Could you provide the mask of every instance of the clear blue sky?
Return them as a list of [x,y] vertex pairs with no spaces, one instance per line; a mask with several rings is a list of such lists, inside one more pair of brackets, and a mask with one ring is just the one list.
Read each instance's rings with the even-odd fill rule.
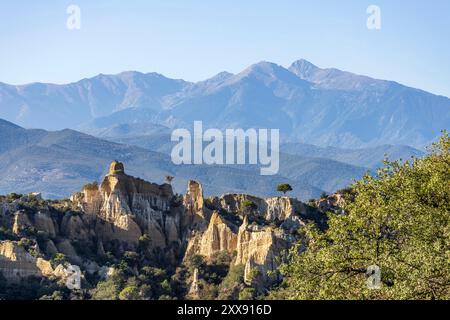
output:
[[[450,97],[450,0],[370,0],[318,0],[314,1],[288,0],[218,0],[212,1],[202,0],[70,0],[0,0],[0,81],[15,84],[34,82],[66,83],[102,73],[110,74],[128,70],[147,72],[155,71],[171,77],[194,81],[208,78],[223,70],[236,73],[253,63],[263,60],[271,61],[286,66],[300,58],[304,58],[322,67],[334,67],[380,78],[392,80]],[[366,9],[372,3],[381,7],[382,30],[371,31],[366,28]],[[66,7],[76,3],[81,9],[81,31],[69,31],[66,27]]]

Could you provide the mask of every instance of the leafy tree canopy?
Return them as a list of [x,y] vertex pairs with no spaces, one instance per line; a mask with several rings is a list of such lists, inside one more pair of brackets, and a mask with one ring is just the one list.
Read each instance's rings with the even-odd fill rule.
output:
[[292,186],[286,183],[282,183],[284,184],[279,184],[277,187],[277,191],[279,192],[283,192],[283,194],[287,194],[285,193],[293,190]]
[[[281,297],[293,299],[450,299],[450,141],[448,133],[444,132],[439,142],[432,146],[429,155],[422,159],[414,159],[408,162],[387,162],[375,177],[367,175],[352,186],[356,197],[346,202],[344,215],[329,214],[329,229],[323,233],[313,226],[304,227],[306,250],[301,249],[301,244],[291,250],[289,262],[281,266],[285,279],[281,287],[272,293],[272,297]],[[367,271],[370,266],[377,266],[381,270],[379,289],[369,289]]]

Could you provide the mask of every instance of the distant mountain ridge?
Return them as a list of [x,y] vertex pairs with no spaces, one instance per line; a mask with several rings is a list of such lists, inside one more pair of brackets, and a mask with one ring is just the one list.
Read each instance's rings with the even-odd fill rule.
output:
[[207,80],[195,83],[167,78],[162,75],[154,73],[125,72],[117,75],[101,75],[66,85],[34,84],[15,86],[0,84],[0,117],[28,128],[60,129],[71,128],[94,134],[118,125],[146,122],[170,128],[190,127],[194,120],[203,120],[205,127],[230,128],[279,128],[284,142],[302,143],[345,148],[373,147],[383,145],[408,145],[417,148],[423,148],[438,137],[442,129],[450,129],[450,99],[405,86],[392,81],[379,80],[334,69],[322,69],[305,60],[299,60],[287,68],[268,62],[257,63],[237,74],[223,72]]
[[318,196],[324,191],[330,193],[349,185],[354,179],[358,179],[371,168],[377,168],[386,153],[390,153],[391,159],[401,158],[405,159],[411,156],[422,156],[421,152],[412,148],[387,146],[370,149],[350,150],[335,148],[322,148],[314,146],[298,144],[282,145],[280,156],[280,172],[273,176],[260,176],[259,166],[246,165],[222,166],[190,165],[174,166],[170,158],[171,145],[169,141],[170,135],[168,128],[160,126],[145,126],[147,135],[136,137],[136,131],[141,132],[141,124],[123,124],[101,134],[108,140],[101,139],[69,129],[51,132],[40,129],[25,129],[0,118],[0,194],[15,192],[25,193],[32,192],[41,192],[46,196],[53,198],[67,197],[71,192],[89,182],[96,180],[103,175],[105,167],[113,158],[125,162],[133,175],[162,182],[166,175],[175,176],[173,186],[177,192],[182,193],[188,180],[193,179],[203,180],[206,195],[217,194],[250,192],[262,196],[272,196],[277,194],[275,186],[281,182],[290,183],[294,189],[292,195],[304,200]]
[[[113,158],[128,164],[130,174],[162,183],[167,174],[175,177],[173,184],[175,190],[180,193],[184,192],[185,184],[191,179],[202,179],[206,195],[242,192],[252,190],[257,195],[276,195],[276,185],[281,182],[290,183],[295,189],[292,195],[304,199],[318,196],[324,190],[300,179],[294,180],[281,175],[269,176],[259,176],[259,168],[250,166],[190,166],[174,166],[169,155],[134,146],[125,145],[103,140],[69,129],[51,132],[39,129],[25,129],[6,121],[0,119],[0,194],[16,193],[42,192],[46,197],[61,198],[69,196],[73,191],[105,174],[104,170]],[[355,171],[340,176],[340,185],[346,185],[355,175]],[[357,174],[361,174],[362,168],[355,169]],[[338,166],[346,166],[337,162]],[[329,163],[323,164],[330,167]]]

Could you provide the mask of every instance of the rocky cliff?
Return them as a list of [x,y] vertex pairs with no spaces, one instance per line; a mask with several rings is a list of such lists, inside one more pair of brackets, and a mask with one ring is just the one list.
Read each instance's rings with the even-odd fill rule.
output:
[[31,276],[43,276],[48,277],[53,276],[54,270],[49,262],[41,258],[35,258],[22,247],[19,243],[11,241],[0,241],[0,270],[6,278],[12,281],[18,281],[23,278]]
[[[277,268],[284,251],[300,239],[297,230],[309,222],[324,223],[324,215],[300,201],[286,197],[277,197],[265,199],[242,194],[231,194],[205,199],[200,182],[190,181],[185,196],[174,195],[170,184],[158,185],[127,175],[123,163],[114,161],[101,184],[89,184],[66,201],[52,202],[26,196],[13,199],[5,197],[0,199],[0,224],[7,230],[11,230],[11,240],[32,237],[35,258],[25,249],[9,241],[1,242],[0,253],[0,269],[5,277],[12,280],[32,275],[46,277],[53,275],[54,271],[48,261],[61,253],[72,263],[82,266],[83,272],[100,275],[104,270],[101,265],[101,258],[112,252],[138,251],[151,259],[162,259],[174,268],[194,256],[201,256],[207,261],[213,261],[218,254],[225,253],[231,257],[230,265],[243,266],[245,270],[244,276],[246,283],[257,283],[257,287],[262,287],[278,279]],[[199,282],[198,271],[192,281]]]

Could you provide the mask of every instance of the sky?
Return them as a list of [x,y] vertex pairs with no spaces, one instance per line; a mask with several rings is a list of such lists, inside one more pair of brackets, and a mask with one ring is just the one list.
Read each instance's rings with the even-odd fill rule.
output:
[[[254,63],[268,61],[287,67],[296,60],[303,58],[321,67],[333,67],[382,79],[394,80],[400,83],[450,97],[450,0],[370,0],[303,0],[217,0],[213,1],[201,0],[70,0],[1,0],[0,5],[0,82],[15,84],[35,82],[67,83],[101,74],[113,74],[125,71],[157,72],[169,77],[193,81],[204,80],[222,71],[237,73]],[[369,16],[367,9],[370,4],[380,7],[381,30],[368,30],[366,22]],[[72,4],[81,8],[80,30],[69,30],[67,8]]]

